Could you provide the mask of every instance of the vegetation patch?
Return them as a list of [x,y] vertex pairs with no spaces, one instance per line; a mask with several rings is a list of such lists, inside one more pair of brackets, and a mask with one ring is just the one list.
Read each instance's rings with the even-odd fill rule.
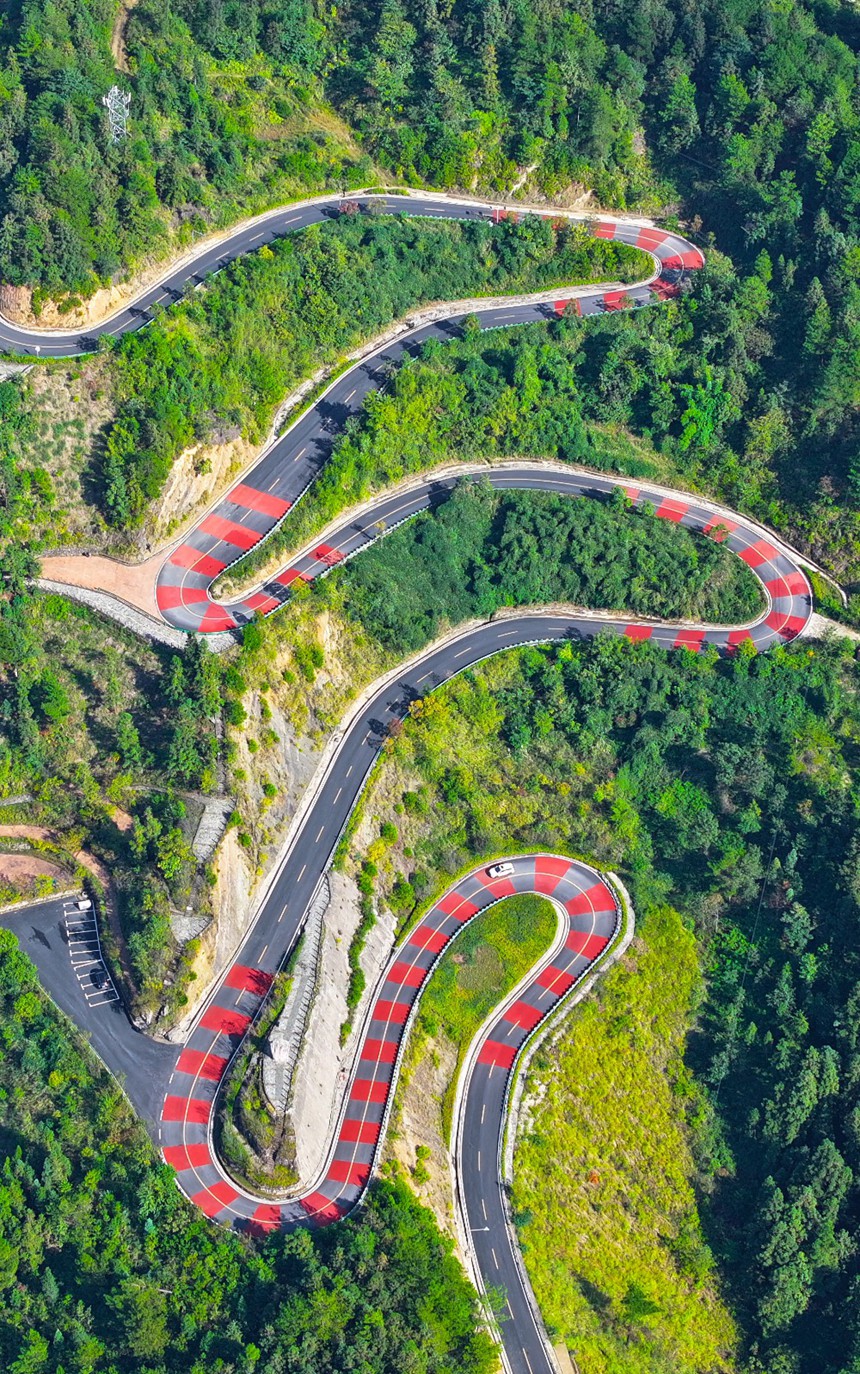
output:
[[549,1329],[575,1352],[578,1363],[595,1374],[653,1374],[670,1366],[678,1374],[702,1374],[735,1368],[733,1323],[719,1297],[714,1261],[703,1235],[693,1183],[695,1168],[684,1121],[696,1113],[698,1092],[683,1061],[685,1041],[702,992],[696,941],[674,910],[662,906],[651,911],[625,961],[600,979],[594,996],[574,1011],[568,1027],[545,1043],[532,1063],[527,1082],[526,1108],[514,1160],[513,1208],[530,1278]]
[[589,497],[575,498],[537,491],[498,491],[481,480],[461,482],[449,499],[386,537],[336,573],[349,616],[385,648],[402,656],[416,651],[446,628],[476,616],[489,617],[501,608],[558,602],[656,617],[735,623],[754,619],[765,607],[760,586],[744,563],[717,542],[658,519],[654,513],[634,511],[620,487],[606,503]]
[[[627,1344],[648,1374],[672,1367],[707,1370],[706,1352],[728,1361],[732,1327],[707,1295],[719,1289],[737,1327],[739,1356],[751,1374],[843,1374],[860,1352],[857,1323],[842,1314],[856,1286],[856,1255],[850,1240],[857,1209],[854,1065],[860,956],[855,939],[860,864],[853,806],[859,705],[852,645],[836,639],[732,658],[665,651],[607,636],[585,643],[501,654],[415,703],[363,799],[380,826],[397,821],[399,841],[378,867],[375,891],[385,901],[405,884],[422,893],[442,876],[511,848],[575,849],[627,882],[645,936],[634,958],[647,969],[641,985],[631,963],[613,975],[613,999],[581,1015],[593,1059],[575,1069],[587,1076],[588,1101],[571,1112],[570,1138],[554,1104],[545,1140],[532,1141],[533,1160],[555,1158],[574,1137],[610,1188],[606,1197],[630,1230],[601,1239],[607,1257],[598,1261],[588,1234],[577,1232],[577,1254],[591,1256],[594,1289],[578,1274],[569,1312],[583,1322],[579,1336],[613,1374],[626,1368]],[[627,1243],[656,1225],[653,1198],[661,1189],[621,1147],[640,1139],[640,1125],[616,1093],[632,1063],[640,1066],[644,1082],[666,1081],[653,1095],[670,1142],[686,1141],[682,1200],[696,1194],[699,1226],[686,1208],[666,1215],[653,1273],[672,1261],[689,1322],[679,1329],[639,1277],[631,1289],[609,1270]],[[576,1220],[559,1196],[529,1254],[537,1286],[556,1302],[556,1256]],[[588,1187],[594,1208],[601,1203],[599,1183],[560,1175],[552,1188]],[[700,1299],[708,1316],[701,1346],[693,1332]],[[565,1064],[567,1036],[578,1036],[579,1012],[557,1042]],[[654,1171],[665,1142],[648,1144]],[[599,1059],[605,1041],[618,1066]],[[700,1002],[698,964],[706,974]]]
[[592,237],[583,224],[556,225],[537,217],[495,225],[486,221],[427,221],[405,217],[357,215],[284,237],[230,265],[222,274],[143,331],[122,336],[113,346],[118,415],[106,436],[102,470],[107,519],[117,526],[137,525],[161,490],[174,459],[192,442],[241,432],[253,440],[261,439],[276,407],[293,384],[427,300],[448,300],[492,289],[503,292],[532,291],[564,281],[576,282],[647,275],[647,259],[640,251]]
[[423,994],[414,1033],[414,1044],[408,1052],[407,1068],[429,1049],[427,1043],[445,1039],[456,1048],[456,1062],[441,1102],[442,1138],[449,1139],[456,1086],[466,1053],[476,1032],[490,1013],[550,946],[558,924],[553,906],[543,899],[527,895],[506,899],[473,919],[458,936],[453,947],[444,954]]

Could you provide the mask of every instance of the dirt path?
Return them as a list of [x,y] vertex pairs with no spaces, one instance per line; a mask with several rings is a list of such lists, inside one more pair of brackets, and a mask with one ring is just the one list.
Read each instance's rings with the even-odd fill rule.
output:
[[111,50],[117,70],[128,75],[129,71],[128,59],[125,44],[125,35],[129,14],[136,4],[138,0],[124,0],[118,12],[113,29],[111,41]]

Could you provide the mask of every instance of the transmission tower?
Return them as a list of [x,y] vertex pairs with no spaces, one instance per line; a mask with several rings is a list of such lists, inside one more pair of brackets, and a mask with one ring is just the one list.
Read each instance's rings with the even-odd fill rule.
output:
[[124,92],[115,84],[106,95],[101,98],[108,111],[111,137],[115,144],[126,138],[131,96],[130,92]]

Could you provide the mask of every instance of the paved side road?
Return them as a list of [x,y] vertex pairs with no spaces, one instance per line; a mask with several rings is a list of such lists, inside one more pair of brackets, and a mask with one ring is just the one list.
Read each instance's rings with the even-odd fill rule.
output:
[[42,983],[57,1005],[87,1036],[100,1058],[125,1086],[137,1111],[149,1123],[156,1121],[168,1076],[176,1057],[175,1047],[161,1044],[134,1029],[125,1012],[111,974],[104,961],[92,912],[78,912],[77,899],[48,898],[44,902],[0,914],[0,924],[16,933],[22,949],[35,963]]

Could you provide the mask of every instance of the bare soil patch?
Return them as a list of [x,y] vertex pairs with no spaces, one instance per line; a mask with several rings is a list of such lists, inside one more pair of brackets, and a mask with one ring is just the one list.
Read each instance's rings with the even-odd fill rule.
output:
[[31,853],[0,853],[0,883],[22,888],[39,877],[59,878],[65,875],[65,871],[60,864],[49,861]]

